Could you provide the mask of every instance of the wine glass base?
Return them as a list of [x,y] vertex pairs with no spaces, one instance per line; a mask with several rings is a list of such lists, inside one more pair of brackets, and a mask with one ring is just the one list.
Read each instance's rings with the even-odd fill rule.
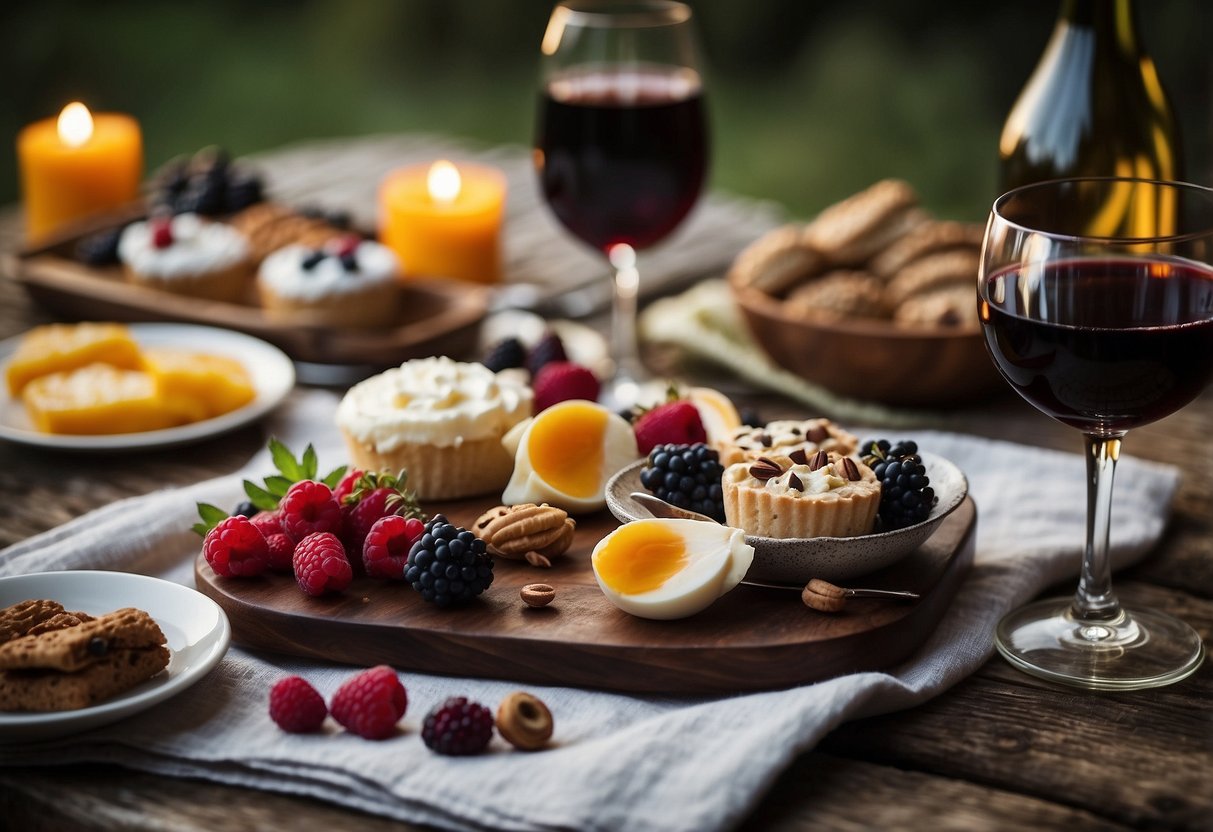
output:
[[599,403],[616,413],[621,413],[638,404],[643,380],[635,377],[630,373],[618,369],[614,375],[602,382],[599,398]]
[[1109,621],[1081,621],[1072,614],[1072,598],[1051,598],[1025,606],[1006,615],[996,627],[995,642],[1000,653],[1014,666],[1027,673],[1050,681],[1093,690],[1134,690],[1168,685],[1188,677],[1199,668],[1205,657],[1205,647],[1199,635],[1190,626],[1176,618],[1154,610],[1122,606],[1119,617]]

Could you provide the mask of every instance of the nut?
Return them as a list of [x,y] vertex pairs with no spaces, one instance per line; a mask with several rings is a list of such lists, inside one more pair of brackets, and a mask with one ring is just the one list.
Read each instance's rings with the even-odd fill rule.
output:
[[847,590],[820,579],[815,578],[808,583],[802,592],[802,600],[805,605],[816,610],[829,613],[841,611],[846,604]]
[[829,461],[828,454],[823,450],[819,450],[809,459],[807,464],[811,471],[815,471],[824,467]]
[[535,551],[548,558],[558,556],[568,549],[573,540],[576,523],[564,510],[544,504],[538,505],[528,503],[511,506],[499,506],[483,514],[473,525],[473,532],[484,541],[491,554],[511,559],[524,559],[527,552]]
[[534,551],[527,551],[524,556],[525,561],[532,566],[543,568],[551,568],[551,562],[549,558],[538,552]]
[[861,475],[859,470],[854,461],[847,457],[843,457],[841,463],[845,477],[850,481],[857,481],[861,479]]
[[501,703],[496,714],[496,724],[498,731],[505,740],[520,750],[531,751],[541,749],[547,744],[553,733],[554,722],[550,711],[544,703],[536,697],[528,693],[519,691],[508,695]]
[[554,600],[556,594],[555,590],[551,585],[540,583],[524,585],[520,591],[520,597],[528,606],[536,608],[546,606]]

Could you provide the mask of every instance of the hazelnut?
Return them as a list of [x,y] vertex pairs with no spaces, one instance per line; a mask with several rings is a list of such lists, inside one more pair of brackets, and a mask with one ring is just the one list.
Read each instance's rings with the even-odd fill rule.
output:
[[497,710],[496,725],[499,733],[504,739],[518,749],[528,751],[537,750],[545,746],[552,735],[554,726],[553,718],[550,711],[544,703],[536,697],[528,693],[519,691],[511,694],[504,699]]

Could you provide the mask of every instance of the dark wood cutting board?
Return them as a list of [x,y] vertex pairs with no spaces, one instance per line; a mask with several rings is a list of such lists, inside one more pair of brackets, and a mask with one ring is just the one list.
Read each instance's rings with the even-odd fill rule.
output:
[[[913,603],[852,599],[842,613],[826,615],[803,606],[797,591],[740,586],[697,615],[673,622],[633,618],[614,607],[599,590],[588,562],[594,544],[618,524],[606,511],[580,519],[575,545],[548,570],[498,558],[493,585],[469,607],[437,609],[406,585],[358,577],[344,594],[319,598],[305,597],[289,574],[241,580],[216,576],[200,553],[194,563],[198,589],[219,603],[230,618],[235,642],[242,646],[359,665],[390,664],[402,670],[636,692],[694,694],[782,688],[852,672],[887,668],[909,657],[938,624],[971,564],[975,547],[976,509],[968,497],[920,549],[891,567],[850,584],[915,591],[923,596]],[[521,602],[518,589],[534,581],[554,585],[557,599],[547,608],[531,609]],[[486,506],[478,501],[426,507],[462,525],[470,524]]]

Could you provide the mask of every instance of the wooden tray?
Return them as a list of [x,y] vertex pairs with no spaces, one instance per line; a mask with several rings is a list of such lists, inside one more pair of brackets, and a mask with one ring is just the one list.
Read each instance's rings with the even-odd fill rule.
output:
[[439,279],[415,279],[406,285],[399,325],[388,329],[341,329],[297,323],[286,324],[268,320],[256,305],[251,284],[246,304],[199,300],[124,282],[120,267],[91,267],[74,258],[74,247],[82,236],[139,218],[139,209],[133,208],[122,213],[72,226],[42,244],[3,256],[3,272],[26,290],[32,299],[57,313],[74,320],[171,321],[213,325],[241,331],[274,344],[297,361],[323,365],[355,365],[366,368],[366,374],[417,357],[446,354],[458,357],[474,353],[479,326],[487,311],[488,289],[478,285]]
[[[695,694],[781,688],[853,672],[886,668],[907,659],[933,630],[953,598],[973,556],[977,511],[968,497],[921,548],[902,561],[853,585],[912,590],[923,596],[912,604],[875,600],[851,600],[842,613],[827,616],[804,607],[797,592],[740,586],[691,619],[653,622],[629,616],[610,604],[597,586],[588,562],[593,545],[618,523],[606,512],[581,519],[573,548],[547,571],[498,558],[494,584],[472,605],[455,609],[437,609],[405,585],[358,577],[342,596],[306,598],[288,574],[240,580],[217,577],[200,553],[194,565],[198,589],[219,603],[230,618],[235,642],[243,646],[366,666],[385,663],[410,671],[639,692]],[[534,581],[554,585],[558,596],[549,608],[530,609],[519,600],[518,588]],[[463,525],[471,523],[486,506],[480,501],[428,507]]]

